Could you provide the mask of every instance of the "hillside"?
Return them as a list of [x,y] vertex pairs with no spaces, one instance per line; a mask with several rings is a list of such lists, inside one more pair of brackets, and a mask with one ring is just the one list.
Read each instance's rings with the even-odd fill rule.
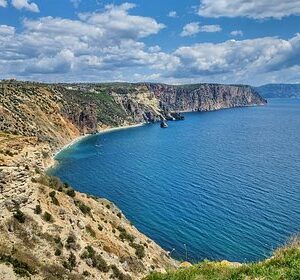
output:
[[105,199],[93,197],[74,191],[71,186],[45,174],[45,170],[53,163],[52,157],[55,152],[81,135],[98,132],[106,128],[140,123],[153,122],[170,116],[178,111],[203,111],[240,106],[264,105],[265,101],[251,88],[246,86],[201,85],[185,86],[172,86],[157,84],[45,84],[11,81],[2,81],[0,85],[0,261],[0,279],[16,279],[20,276],[27,276],[34,279],[140,279],[152,271],[163,271],[178,265],[165,251],[135,228],[115,205]]
[[300,278],[300,241],[299,237],[296,237],[291,240],[289,244],[275,251],[272,257],[266,260],[260,262],[247,264],[233,263],[225,261],[218,262],[206,261],[187,268],[183,268],[163,274],[157,273],[153,273],[144,280],[194,280],[198,279],[205,280],[215,279],[213,280],[245,279],[249,280],[260,279],[266,279],[279,280],[283,279],[287,280],[298,279]]
[[265,98],[300,98],[300,84],[268,84],[256,88],[257,91]]

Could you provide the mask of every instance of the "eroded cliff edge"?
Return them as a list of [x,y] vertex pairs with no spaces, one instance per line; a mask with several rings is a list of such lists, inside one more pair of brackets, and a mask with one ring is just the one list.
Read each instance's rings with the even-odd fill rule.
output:
[[247,86],[203,85],[179,86],[171,86],[159,84],[88,84],[56,85],[5,81],[0,84],[0,213],[0,279],[13,279],[25,274],[33,279],[108,279],[112,277],[116,279],[140,279],[152,270],[161,271],[168,267],[176,266],[176,262],[170,258],[166,252],[131,225],[117,207],[107,200],[93,197],[73,191],[71,187],[54,178],[49,177],[43,172],[51,162],[54,152],[82,134],[97,132],[104,128],[147,122],[152,122],[160,119],[175,111],[203,111],[240,106],[262,105],[266,102],[251,88]]

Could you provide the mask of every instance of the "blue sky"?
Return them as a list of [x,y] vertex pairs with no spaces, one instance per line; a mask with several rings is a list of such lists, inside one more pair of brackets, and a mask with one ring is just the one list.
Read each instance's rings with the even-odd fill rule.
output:
[[300,81],[300,1],[259,0],[190,0],[182,1],[166,0],[162,1],[136,0],[129,1],[73,0],[0,0],[0,78],[13,78],[53,82],[90,81],[98,82],[105,81],[144,81],[174,83],[192,83],[203,82],[261,84],[275,82],[295,83]]

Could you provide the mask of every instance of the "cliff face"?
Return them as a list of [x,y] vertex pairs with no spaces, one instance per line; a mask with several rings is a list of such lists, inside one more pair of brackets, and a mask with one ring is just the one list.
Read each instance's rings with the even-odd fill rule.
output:
[[48,177],[44,172],[56,150],[82,134],[96,132],[104,128],[160,120],[173,111],[202,111],[239,106],[260,105],[266,103],[251,88],[244,86],[203,85],[181,86],[172,86],[157,84],[93,84],[53,85],[17,82],[0,82],[0,247],[0,279],[15,279],[20,275],[28,276],[34,279],[140,279],[152,270],[163,271],[168,267],[173,267],[177,265],[162,248],[142,234],[128,221],[117,207],[105,199],[95,198],[76,192],[69,186],[54,178]]
[[235,107],[257,105],[264,105],[266,102],[254,89],[249,86],[239,85],[230,85],[208,84],[193,85],[173,86],[157,84],[149,84],[148,87],[151,92],[154,92],[155,96],[160,100],[161,108],[165,108],[174,111],[207,111]]

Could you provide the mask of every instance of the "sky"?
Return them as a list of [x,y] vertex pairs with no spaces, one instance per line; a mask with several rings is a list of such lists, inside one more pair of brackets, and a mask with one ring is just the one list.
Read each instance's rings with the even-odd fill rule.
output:
[[300,0],[153,0],[109,0],[0,0],[0,79],[13,78],[46,82],[101,82],[116,81],[139,82],[159,82],[172,84],[203,83],[249,84],[256,86],[268,83],[300,83]]

